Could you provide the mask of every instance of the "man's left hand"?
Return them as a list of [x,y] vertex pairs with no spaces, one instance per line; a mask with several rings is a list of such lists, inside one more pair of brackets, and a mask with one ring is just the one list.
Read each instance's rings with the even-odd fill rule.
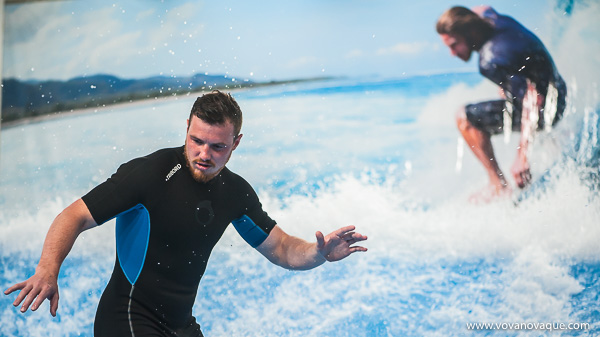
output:
[[511,172],[514,178],[516,183],[519,188],[523,188],[531,182],[531,178],[530,167],[526,157],[524,156],[518,155],[511,169]]
[[363,252],[367,251],[367,248],[359,246],[351,246],[355,243],[366,240],[367,237],[359,233],[354,232],[355,226],[348,226],[339,229],[325,236],[320,231],[316,232],[317,246],[317,250],[326,260],[331,262],[340,260],[355,252]]

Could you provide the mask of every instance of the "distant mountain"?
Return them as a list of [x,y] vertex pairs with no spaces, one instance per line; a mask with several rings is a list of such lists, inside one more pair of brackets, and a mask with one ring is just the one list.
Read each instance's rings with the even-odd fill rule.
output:
[[4,79],[2,87],[2,121],[6,122],[24,118],[71,110],[108,105],[117,103],[164,96],[173,96],[193,92],[218,88],[231,88],[252,85],[252,81],[242,81],[224,76],[214,76],[199,74],[187,77],[180,77],[158,76],[142,79],[122,79],[116,76],[99,74],[91,76],[79,77],[64,81],[20,81],[16,79]]

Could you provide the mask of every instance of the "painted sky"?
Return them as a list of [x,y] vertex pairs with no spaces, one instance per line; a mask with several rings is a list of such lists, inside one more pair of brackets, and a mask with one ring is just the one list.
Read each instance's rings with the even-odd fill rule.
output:
[[[134,0],[108,2],[104,0],[66,0],[46,3],[40,2],[5,6],[5,24],[3,77],[24,79],[64,79],[101,73],[116,75],[123,78],[140,78],[157,75],[181,76],[202,73],[214,75],[226,74],[232,77],[259,81],[328,76],[366,76],[395,77],[430,72],[477,71],[473,60],[467,64],[450,56],[433,28],[442,11],[458,3],[449,1],[346,0],[260,1],[160,1]],[[560,14],[552,0],[505,1],[488,1],[499,12],[511,15],[537,34],[552,52],[551,37],[554,19]],[[480,5],[480,1],[466,0],[459,4],[469,7]]]

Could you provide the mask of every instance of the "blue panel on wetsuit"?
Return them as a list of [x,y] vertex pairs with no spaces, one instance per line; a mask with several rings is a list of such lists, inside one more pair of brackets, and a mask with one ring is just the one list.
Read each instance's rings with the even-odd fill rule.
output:
[[145,259],[148,246],[150,231],[150,218],[147,210],[143,205],[139,204],[132,208],[118,215],[116,222],[116,238],[117,254],[120,265],[126,277],[133,286],[141,272]]
[[254,248],[260,245],[269,235],[264,231],[251,220],[247,215],[243,215],[243,216],[231,222],[244,240]]

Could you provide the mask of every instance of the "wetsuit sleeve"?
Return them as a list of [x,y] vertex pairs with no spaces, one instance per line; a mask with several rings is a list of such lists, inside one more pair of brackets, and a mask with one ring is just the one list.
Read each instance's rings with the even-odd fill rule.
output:
[[138,158],[120,166],[114,174],[104,182],[97,186],[81,198],[89,210],[96,223],[101,224],[115,217],[119,214],[143,202],[144,192],[149,185],[147,172],[142,171],[146,158]]
[[243,181],[243,191],[241,194],[244,204],[243,211],[241,216],[232,221],[232,223],[242,238],[255,249],[258,246],[266,239],[273,228],[275,227],[276,223],[263,209],[258,197],[253,189],[247,182]]

